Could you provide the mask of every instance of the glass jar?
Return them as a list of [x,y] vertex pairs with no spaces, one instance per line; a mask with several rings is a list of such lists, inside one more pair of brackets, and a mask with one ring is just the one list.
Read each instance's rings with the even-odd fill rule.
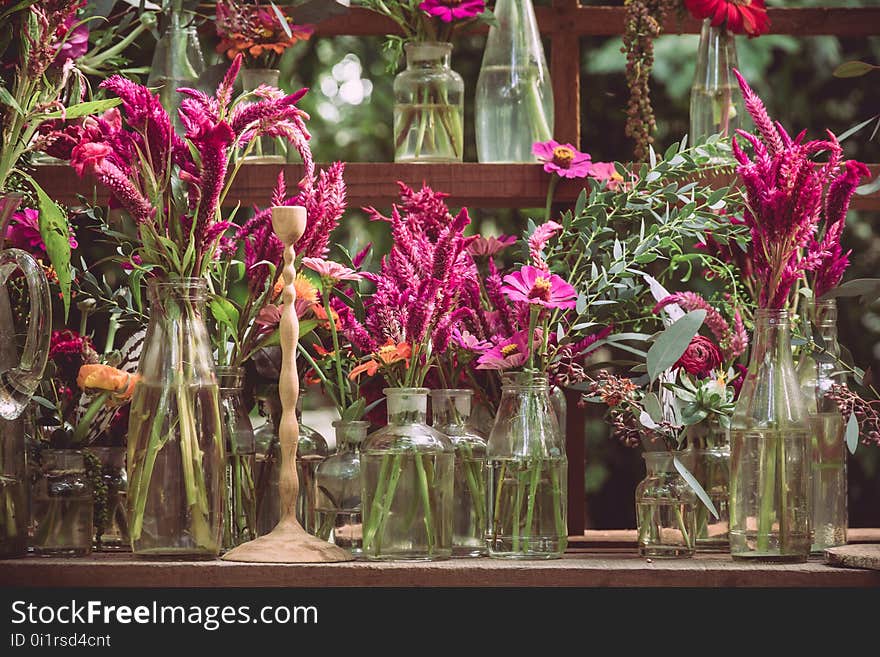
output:
[[434,560],[451,557],[452,539],[454,471],[454,452],[452,444],[446,436],[426,424],[428,388],[388,388],[384,390],[387,400],[388,425],[368,436],[361,449],[363,534],[363,555],[370,560]]
[[132,397],[128,435],[129,492],[128,499],[132,549],[137,556],[166,558],[214,558],[219,554],[225,493],[225,454],[219,392],[210,340],[205,323],[206,282],[202,279],[179,279],[171,281],[151,280],[148,285],[150,318],[138,367],[140,378]]
[[261,412],[266,418],[265,422],[254,430],[256,450],[255,485],[255,498],[257,510],[257,535],[262,536],[272,531],[279,522],[281,515],[279,484],[279,474],[280,452],[277,422],[280,415],[280,401],[277,410],[279,416],[274,415],[269,409],[275,408],[275,404],[268,398],[260,401]]
[[757,309],[749,367],[731,420],[730,441],[731,462],[729,506],[730,522],[730,548],[733,559],[770,562],[805,562],[810,552],[810,473],[809,426],[802,396],[792,361],[788,311],[774,309]]
[[487,507],[489,522],[487,538],[490,556],[498,558],[529,559],[560,558],[567,547],[567,458],[556,414],[552,406],[547,376],[542,373],[525,371],[504,374],[500,405],[487,447],[489,478]]
[[131,550],[127,514],[127,499],[128,481],[126,469],[126,448],[120,446],[112,447],[90,446],[85,451],[95,459],[97,466],[97,477],[93,479],[94,507],[94,550],[100,552],[117,552]]
[[726,432],[719,424],[702,422],[687,428],[687,456],[690,461],[690,470],[710,498],[718,514],[718,519],[701,503],[696,503],[696,550],[701,551],[729,551],[729,513],[728,504],[730,469],[730,450]]
[[731,69],[738,67],[734,35],[725,28],[712,26],[707,18],[702,26],[694,80],[691,88],[690,105],[690,122],[689,143],[700,143],[710,136],[718,133],[731,138],[740,126],[745,116],[744,103],[737,81]]
[[394,109],[394,140],[395,162],[461,162],[463,158],[463,110],[464,84],[461,76],[450,68],[452,44],[436,42],[414,42],[405,44],[406,69],[396,76],[393,85],[395,102]]
[[486,528],[486,486],[487,480],[486,439],[471,426],[470,421],[473,391],[465,389],[443,389],[431,391],[432,411],[432,426],[448,437],[452,443],[455,454],[454,477],[453,556],[481,556],[487,553],[485,536]]
[[355,556],[361,555],[362,549],[361,479],[360,446],[366,437],[370,422],[363,421],[346,421],[338,420],[333,423],[336,435],[336,453],[319,464],[316,472],[317,498],[317,536],[348,550]]
[[297,406],[297,419],[299,423],[299,438],[296,461],[299,489],[297,504],[297,517],[303,527],[308,533],[315,535],[318,530],[317,507],[318,490],[316,479],[317,470],[322,462],[327,458],[330,452],[326,439],[317,431],[301,422],[301,399]]
[[[287,159],[287,150],[285,141],[281,138],[265,136],[255,139],[244,159],[247,163],[274,164],[285,163]],[[242,68],[241,73],[242,85],[245,93],[253,92],[262,85],[279,88],[280,71],[276,69],[262,68]]]
[[639,556],[653,558],[684,558],[693,556],[695,549],[697,495],[674,466],[674,457],[678,456],[689,470],[688,454],[664,451],[646,451],[643,455],[646,467],[646,476],[638,485],[635,493]]
[[845,385],[845,375],[838,363],[840,352],[837,336],[837,307],[834,299],[805,303],[805,326],[808,334],[821,350],[804,349],[799,360],[798,375],[811,427],[811,474],[812,490],[811,497],[812,537],[811,553],[821,554],[825,549],[846,544],[847,538],[847,459],[845,443],[846,423],[836,404],[828,395],[835,384]]
[[532,0],[497,0],[494,10],[497,24],[490,27],[476,88],[475,105],[475,126],[478,161],[482,163],[529,163],[537,161],[532,149],[534,142],[545,142],[553,138],[554,118],[553,89],[534,10]]
[[41,453],[41,465],[34,487],[32,499],[33,547],[36,554],[60,556],[81,556],[91,553],[94,533],[93,516],[93,493],[86,470],[83,452],[79,450],[64,450],[44,449]]
[[227,550],[256,538],[256,507],[254,474],[256,466],[256,449],[255,438],[249,415],[242,398],[244,379],[244,368],[216,367],[220,390],[221,416],[223,435],[226,452],[226,502],[224,508],[224,526],[222,547]]

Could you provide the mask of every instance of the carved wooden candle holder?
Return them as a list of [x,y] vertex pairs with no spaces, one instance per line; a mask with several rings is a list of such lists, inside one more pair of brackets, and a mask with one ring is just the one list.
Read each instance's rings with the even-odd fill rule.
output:
[[280,327],[282,358],[279,386],[282,414],[279,430],[280,460],[280,473],[281,519],[272,532],[235,548],[220,557],[226,561],[284,563],[319,563],[349,561],[353,557],[345,550],[308,534],[296,518],[296,506],[299,484],[296,469],[296,455],[299,433],[295,410],[299,393],[299,384],[296,361],[299,330],[299,324],[295,309],[295,244],[306,228],[306,211],[303,206],[272,207],[272,223],[274,231],[284,244],[283,293],[283,305]]

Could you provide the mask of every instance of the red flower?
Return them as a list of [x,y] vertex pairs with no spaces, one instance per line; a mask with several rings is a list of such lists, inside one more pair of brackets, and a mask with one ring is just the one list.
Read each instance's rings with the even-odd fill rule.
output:
[[679,368],[684,368],[687,373],[702,378],[707,376],[721,365],[722,358],[719,348],[709,339],[698,334],[692,340],[689,346],[674,367]]
[[685,4],[690,13],[697,19],[703,19],[710,18],[713,26],[718,27],[723,26],[735,34],[747,34],[751,37],[758,36],[767,32],[769,28],[769,21],[766,10],[765,0],[685,0]]
[[87,141],[82,142],[73,149],[71,153],[71,164],[81,178],[88,172],[92,172],[114,151],[108,144],[101,142],[93,142]]
[[418,7],[430,15],[438,18],[442,21],[447,23],[459,20],[467,20],[475,17],[485,11],[485,4],[484,0],[424,0]]

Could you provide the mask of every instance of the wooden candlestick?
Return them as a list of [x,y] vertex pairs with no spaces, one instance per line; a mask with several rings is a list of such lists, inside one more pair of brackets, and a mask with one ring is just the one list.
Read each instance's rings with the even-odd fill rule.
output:
[[353,558],[348,551],[308,534],[296,519],[296,506],[299,484],[296,469],[296,454],[300,428],[296,417],[296,408],[299,392],[299,383],[296,363],[299,325],[295,309],[295,243],[303,234],[306,224],[306,209],[299,206],[272,207],[272,228],[284,245],[283,289],[282,294],[283,306],[280,324],[280,335],[282,355],[279,389],[282,406],[282,415],[279,427],[280,463],[280,475],[281,519],[272,532],[235,548],[220,557],[226,561],[281,563],[319,563],[348,561]]

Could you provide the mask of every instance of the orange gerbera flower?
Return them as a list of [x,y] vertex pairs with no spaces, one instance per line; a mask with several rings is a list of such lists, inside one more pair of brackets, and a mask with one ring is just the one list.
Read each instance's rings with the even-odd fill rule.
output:
[[[294,283],[294,287],[297,299],[312,304],[316,303],[318,299],[317,289],[308,278],[301,274],[296,276]],[[281,286],[283,288],[283,281]]]
[[108,365],[98,364],[86,364],[80,368],[77,378],[77,385],[84,390],[102,390],[112,392],[117,400],[128,400],[132,395],[136,384],[141,376],[137,374],[131,374]]
[[380,347],[371,357],[371,359],[355,367],[348,376],[352,380],[357,379],[361,374],[365,373],[369,376],[373,376],[378,372],[379,368],[385,365],[390,365],[401,361],[405,361],[408,367],[412,351],[411,345],[405,342],[395,344],[391,339],[386,344]]
[[[328,317],[324,308],[321,304],[316,303],[311,307],[316,317],[319,321],[319,326],[324,329],[329,329]],[[331,314],[335,324],[337,331],[341,331],[342,327],[337,312],[331,308]]]

